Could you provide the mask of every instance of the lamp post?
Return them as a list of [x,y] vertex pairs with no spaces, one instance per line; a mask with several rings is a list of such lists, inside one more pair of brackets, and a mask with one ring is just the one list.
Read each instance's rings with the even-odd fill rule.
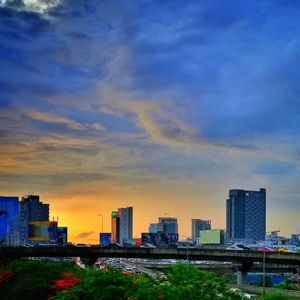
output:
[[186,250],[186,258],[187,268],[188,270],[189,256],[189,245],[188,238],[190,238],[184,235],[179,235],[182,237],[186,238],[187,245]]
[[263,295],[265,295],[265,249],[263,252]]
[[189,262],[189,243],[187,243],[187,265]]
[[101,217],[101,231],[103,234],[103,215],[101,214],[99,214],[97,215]]

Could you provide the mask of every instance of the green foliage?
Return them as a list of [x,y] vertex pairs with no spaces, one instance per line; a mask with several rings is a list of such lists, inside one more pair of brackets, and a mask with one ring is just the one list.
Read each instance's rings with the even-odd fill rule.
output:
[[286,280],[282,282],[282,283],[274,285],[274,287],[279,289],[294,290],[300,291],[300,286],[298,284],[294,284],[289,281],[290,280]]
[[222,278],[211,272],[205,272],[201,271],[194,267],[190,265],[185,265],[180,264],[173,266],[167,274],[167,279],[165,280],[171,284],[169,285],[163,285],[158,288],[159,292],[165,295],[166,299],[174,300],[178,300],[182,299],[189,300],[199,299],[204,300],[211,300],[220,299],[225,300],[242,299],[242,297],[238,295],[228,291],[226,287],[225,282]]
[[48,299],[50,292],[50,286],[60,279],[63,273],[71,273],[81,278],[80,284],[62,291],[50,299],[55,300],[165,300],[243,300],[242,296],[233,293],[227,290],[224,279],[216,274],[208,272],[203,272],[190,265],[182,264],[175,265],[169,269],[165,276],[159,279],[153,279],[146,275],[136,275],[123,273],[121,269],[115,268],[108,268],[104,270],[97,270],[90,268],[82,270],[77,268],[72,263],[59,263],[28,261],[16,261],[4,267],[14,272],[13,282],[5,285],[0,288],[0,299],[7,300],[21,299],[24,300],[35,299],[39,300]]
[[88,269],[85,273],[82,284],[67,291],[59,294],[54,299],[65,300],[77,299],[88,300],[108,300],[112,299],[116,300],[121,299],[130,299],[131,295],[135,299],[145,299],[153,300],[158,298],[153,296],[153,288],[155,284],[154,280],[146,276],[138,276],[130,274],[124,274],[119,268],[109,268],[105,270],[100,270]]
[[59,278],[63,272],[81,272],[71,263],[57,263],[37,261],[24,261],[20,260],[18,261],[14,261],[1,268],[4,269],[8,269],[14,272],[15,275],[11,284],[2,286],[0,289],[0,299],[5,300],[19,299],[26,300],[38,299],[41,300],[48,298],[49,287]]
[[124,275],[120,269],[116,268],[109,268],[105,271],[94,270],[92,269],[87,271],[85,275],[84,280],[81,286],[84,293],[84,299],[100,299],[98,300],[107,299],[125,299],[126,293],[128,289],[130,289],[133,280],[132,280],[130,275]]
[[[172,266],[167,273],[165,278],[160,280],[154,280],[147,276],[124,275],[119,269],[111,268],[105,271],[93,270],[88,270],[84,276],[82,284],[65,292],[60,293],[55,299],[58,300],[69,300],[74,299],[79,300],[112,300],[125,299],[136,300],[140,299],[147,300],[212,300],[243,300],[242,296],[229,292],[226,288],[224,280],[220,277],[213,273],[206,272],[202,272],[190,265],[179,265]],[[72,293],[72,296],[67,295]]]
[[298,300],[300,299],[295,297],[284,295],[286,294],[274,293],[267,293],[267,294],[258,298],[258,300]]

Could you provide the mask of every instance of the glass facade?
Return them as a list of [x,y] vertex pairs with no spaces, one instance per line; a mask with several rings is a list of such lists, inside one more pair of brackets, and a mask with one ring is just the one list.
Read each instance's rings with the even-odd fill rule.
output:
[[[159,219],[158,228],[158,232],[163,231],[161,232],[169,233],[173,233],[178,234],[178,227],[177,218],[165,217],[160,217]],[[161,230],[162,229],[164,230]]]
[[261,189],[258,191],[253,191],[236,189],[229,191],[229,198],[226,203],[226,234],[227,242],[247,242],[251,243],[264,240],[266,231],[266,189]]
[[18,197],[5,197],[1,196],[0,199],[0,245],[10,245],[10,241],[12,237],[15,239],[15,237],[18,232],[18,224],[19,208],[19,204]]
[[210,220],[192,219],[192,239],[195,240],[200,236],[200,231],[203,230],[210,230],[211,228],[211,222]]

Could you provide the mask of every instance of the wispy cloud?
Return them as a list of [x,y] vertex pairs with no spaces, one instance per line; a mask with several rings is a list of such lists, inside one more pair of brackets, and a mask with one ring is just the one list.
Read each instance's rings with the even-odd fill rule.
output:
[[54,115],[56,114],[51,114],[43,112],[37,111],[28,111],[27,114],[31,119],[43,122],[48,123],[60,124],[65,125],[72,129],[78,130],[82,130],[84,128],[83,125],[78,122],[75,121],[65,117]]
[[47,123],[60,124],[64,125],[72,129],[77,130],[87,130],[92,129],[100,131],[104,131],[105,129],[102,125],[98,123],[86,124],[82,124],[69,118],[39,111],[35,111],[31,110],[26,112],[27,116],[29,116],[31,119]]
[[76,239],[85,239],[91,236],[94,232],[92,231],[88,231],[90,232],[81,232],[78,236],[77,234]]

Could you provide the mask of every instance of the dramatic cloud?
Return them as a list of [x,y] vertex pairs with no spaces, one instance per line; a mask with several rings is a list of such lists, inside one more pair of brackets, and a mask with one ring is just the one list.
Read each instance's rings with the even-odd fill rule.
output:
[[[0,1],[0,187],[3,193],[14,194],[32,190],[43,194],[59,215],[58,207],[68,221],[74,239],[83,229],[92,237],[99,231],[95,220],[84,229],[73,221],[78,212],[69,208],[84,202],[84,216],[91,216],[97,209],[108,215],[111,210],[124,205],[134,205],[137,212],[136,228],[144,228],[166,210],[182,219],[181,230],[189,234],[191,211],[196,213],[192,216],[212,219],[216,227],[224,227],[225,213],[225,201],[229,188],[267,188],[269,205],[273,215],[278,215],[284,199],[289,199],[292,208],[299,207],[299,191],[294,179],[300,176],[299,148],[300,100],[299,22],[300,4],[296,1],[230,1],[230,5],[222,1],[132,1],[30,0]],[[290,218],[281,225],[288,232],[295,230],[295,222]],[[268,226],[271,230],[278,224],[270,217]],[[157,210],[148,208],[153,201]],[[144,209],[150,214],[142,217]]]
[[0,6],[7,7],[24,10],[39,12],[43,12],[52,7],[56,6],[59,2],[59,0],[1,0],[0,2]]

